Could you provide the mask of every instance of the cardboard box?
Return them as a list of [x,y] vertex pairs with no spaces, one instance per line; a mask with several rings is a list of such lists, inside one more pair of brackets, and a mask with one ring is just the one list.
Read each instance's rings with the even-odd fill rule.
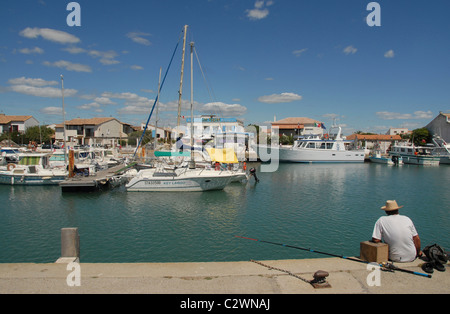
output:
[[383,243],[376,243],[368,241],[365,241],[360,243],[360,258],[363,260],[370,262],[374,262],[378,263],[387,262],[389,257],[389,248],[387,244]]

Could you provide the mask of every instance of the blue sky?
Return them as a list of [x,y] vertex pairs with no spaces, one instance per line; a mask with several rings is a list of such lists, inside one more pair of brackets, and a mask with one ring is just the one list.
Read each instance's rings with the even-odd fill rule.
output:
[[[407,127],[411,129],[424,126],[442,111],[450,113],[450,2],[443,0],[377,1],[381,9],[381,26],[368,27],[366,20],[368,0],[209,0],[121,1],[115,0],[77,1],[81,9],[81,26],[68,27],[66,19],[70,12],[65,9],[70,1],[54,0],[20,0],[2,3],[0,13],[0,111],[8,115],[32,115],[45,124],[62,122],[61,74],[64,78],[66,119],[114,116],[121,121],[137,125],[146,121],[156,96],[160,68],[165,72],[185,24],[189,25],[187,42],[194,41],[205,79],[196,60],[194,70],[194,93],[196,114],[214,114],[225,117],[236,117],[250,123],[263,124],[288,117],[310,117],[330,125],[334,119],[344,126],[347,135],[357,130],[384,133],[391,127]],[[181,63],[181,46],[177,52],[160,97],[161,126],[175,126]],[[187,54],[183,95],[184,103],[190,103],[190,68]],[[189,115],[188,107],[184,107],[182,115]]]

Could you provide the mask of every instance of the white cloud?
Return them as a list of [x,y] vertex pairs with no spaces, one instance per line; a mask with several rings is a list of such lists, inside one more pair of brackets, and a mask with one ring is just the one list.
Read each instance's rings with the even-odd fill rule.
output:
[[[23,94],[40,97],[55,98],[57,98],[62,97],[62,93],[61,89],[52,87],[38,87],[26,85],[14,85],[9,88],[12,91]],[[77,90],[71,89],[64,89],[64,94],[67,98],[68,97],[75,95],[77,92]]]
[[398,119],[402,120],[411,119],[429,119],[433,118],[433,113],[430,111],[416,111],[412,114],[408,113],[399,113],[383,111],[381,112],[376,112],[376,114],[380,119],[387,120],[391,120]]
[[8,80],[8,83],[12,85],[26,85],[38,87],[49,86],[54,85],[58,85],[58,81],[47,81],[43,79],[39,78],[31,78],[19,77],[21,78],[16,78]]
[[43,62],[44,65],[54,67],[65,69],[68,71],[83,72],[92,72],[92,70],[90,66],[81,64],[73,63],[68,61],[62,60],[51,63],[52,62],[47,61]]
[[385,58],[394,58],[395,54],[393,50],[388,50],[390,51],[387,51],[384,55]]
[[72,54],[76,54],[85,53],[94,58],[99,58],[99,62],[103,64],[104,65],[111,65],[121,63],[115,59],[118,55],[115,51],[111,50],[107,51],[91,50],[87,50],[82,48],[76,47],[68,47],[63,49],[61,49],[68,52]]
[[305,49],[296,50],[292,52],[296,57],[300,57],[303,53],[307,51],[307,48],[303,48]]
[[273,4],[273,1],[257,0],[254,5],[253,9],[246,10],[247,14],[247,17],[251,20],[258,20],[266,18],[269,14],[269,10],[266,8]]
[[346,47],[345,47],[343,51],[346,55],[353,54],[355,54],[357,52],[357,48],[356,48],[351,45]]
[[113,59],[119,55],[114,51],[110,50],[111,51],[105,51],[91,50],[87,53],[91,56],[95,58],[98,57],[100,58],[100,62],[105,65],[109,65],[121,63],[118,61]]
[[77,37],[68,33],[62,31],[46,28],[33,28],[27,27],[19,33],[22,36],[27,38],[34,39],[40,37],[50,41],[62,44],[75,44],[80,42],[80,39]]
[[302,100],[302,96],[299,95],[294,93],[282,93],[280,94],[275,94],[264,96],[258,97],[258,101],[265,103],[285,103]]
[[126,36],[132,40],[134,42],[144,45],[148,46],[152,44],[151,43],[148,39],[144,38],[149,36],[152,34],[140,32],[131,32],[126,35]]
[[[7,90],[19,93],[38,97],[57,98],[62,97],[62,92],[60,88],[51,87],[49,86],[58,85],[58,81],[47,81],[40,78],[29,78],[21,77],[8,80],[8,82],[11,86]],[[70,97],[76,94],[78,90],[72,89],[65,89],[64,92],[65,96]]]
[[44,114],[51,115],[58,115],[58,116],[62,115],[62,107],[53,107],[49,106],[51,107],[46,107],[41,109],[40,112]]
[[133,70],[141,70],[145,69],[141,66],[135,65],[133,65],[129,67]]
[[132,105],[128,105],[118,110],[118,114],[125,115],[147,115],[149,114],[151,109],[150,110],[148,106],[143,107],[143,106]]
[[87,110],[94,110],[96,112],[103,112],[103,109],[99,108],[102,106],[96,102],[92,102],[94,103],[84,104],[80,106],[77,106],[78,109]]
[[203,105],[198,108],[201,111],[205,113],[216,114],[218,114],[223,117],[233,117],[240,116],[244,115],[247,111],[247,108],[239,104],[226,104],[222,102],[211,102],[213,103],[208,103]]
[[109,99],[110,98],[104,97],[96,97],[94,100],[94,102],[102,105],[110,105],[117,104]]
[[20,53],[25,54],[43,54],[44,52],[44,50],[38,47],[35,47],[31,49],[29,48],[24,48],[19,50]]
[[132,102],[139,102],[148,104],[150,101],[150,99],[138,95],[134,93],[127,92],[119,93],[105,92],[100,96],[104,97],[117,99],[121,99]]
[[75,54],[84,53],[88,51],[82,48],[76,47],[68,47],[66,48],[61,49],[65,51],[66,51],[72,54]]

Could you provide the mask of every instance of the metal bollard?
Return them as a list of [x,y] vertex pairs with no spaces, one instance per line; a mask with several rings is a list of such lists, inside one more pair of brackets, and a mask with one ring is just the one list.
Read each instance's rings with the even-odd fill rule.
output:
[[78,258],[79,260],[80,254],[80,238],[78,232],[78,228],[62,228],[61,231],[61,258],[71,257],[72,258]]

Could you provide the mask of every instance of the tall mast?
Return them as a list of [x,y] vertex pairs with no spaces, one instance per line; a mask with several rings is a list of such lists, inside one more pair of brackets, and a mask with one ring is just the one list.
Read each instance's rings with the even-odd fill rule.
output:
[[65,113],[64,94],[64,86],[63,75],[61,75],[62,93],[62,100],[63,126],[63,134],[64,140],[63,138],[64,146],[64,159],[66,166],[67,164],[67,155],[68,153],[66,141],[66,124]]
[[183,79],[184,75],[184,66],[185,54],[186,38],[188,25],[185,25],[184,28],[184,36],[183,45],[182,56],[181,75],[180,83],[179,94],[178,108],[177,123],[177,132],[180,125],[181,110],[182,96]]
[[194,42],[190,42],[190,51],[191,71],[191,101],[190,105],[191,113],[191,131],[190,129],[191,137],[190,141],[191,151],[191,161],[188,168],[195,169],[194,152],[194,139],[193,141],[194,133],[194,127],[193,106],[193,56]]
[[159,78],[158,89],[157,99],[156,110],[155,128],[154,148],[154,151],[156,151],[157,145],[157,131],[158,123],[159,103],[161,80],[161,74],[162,68],[160,68]]

